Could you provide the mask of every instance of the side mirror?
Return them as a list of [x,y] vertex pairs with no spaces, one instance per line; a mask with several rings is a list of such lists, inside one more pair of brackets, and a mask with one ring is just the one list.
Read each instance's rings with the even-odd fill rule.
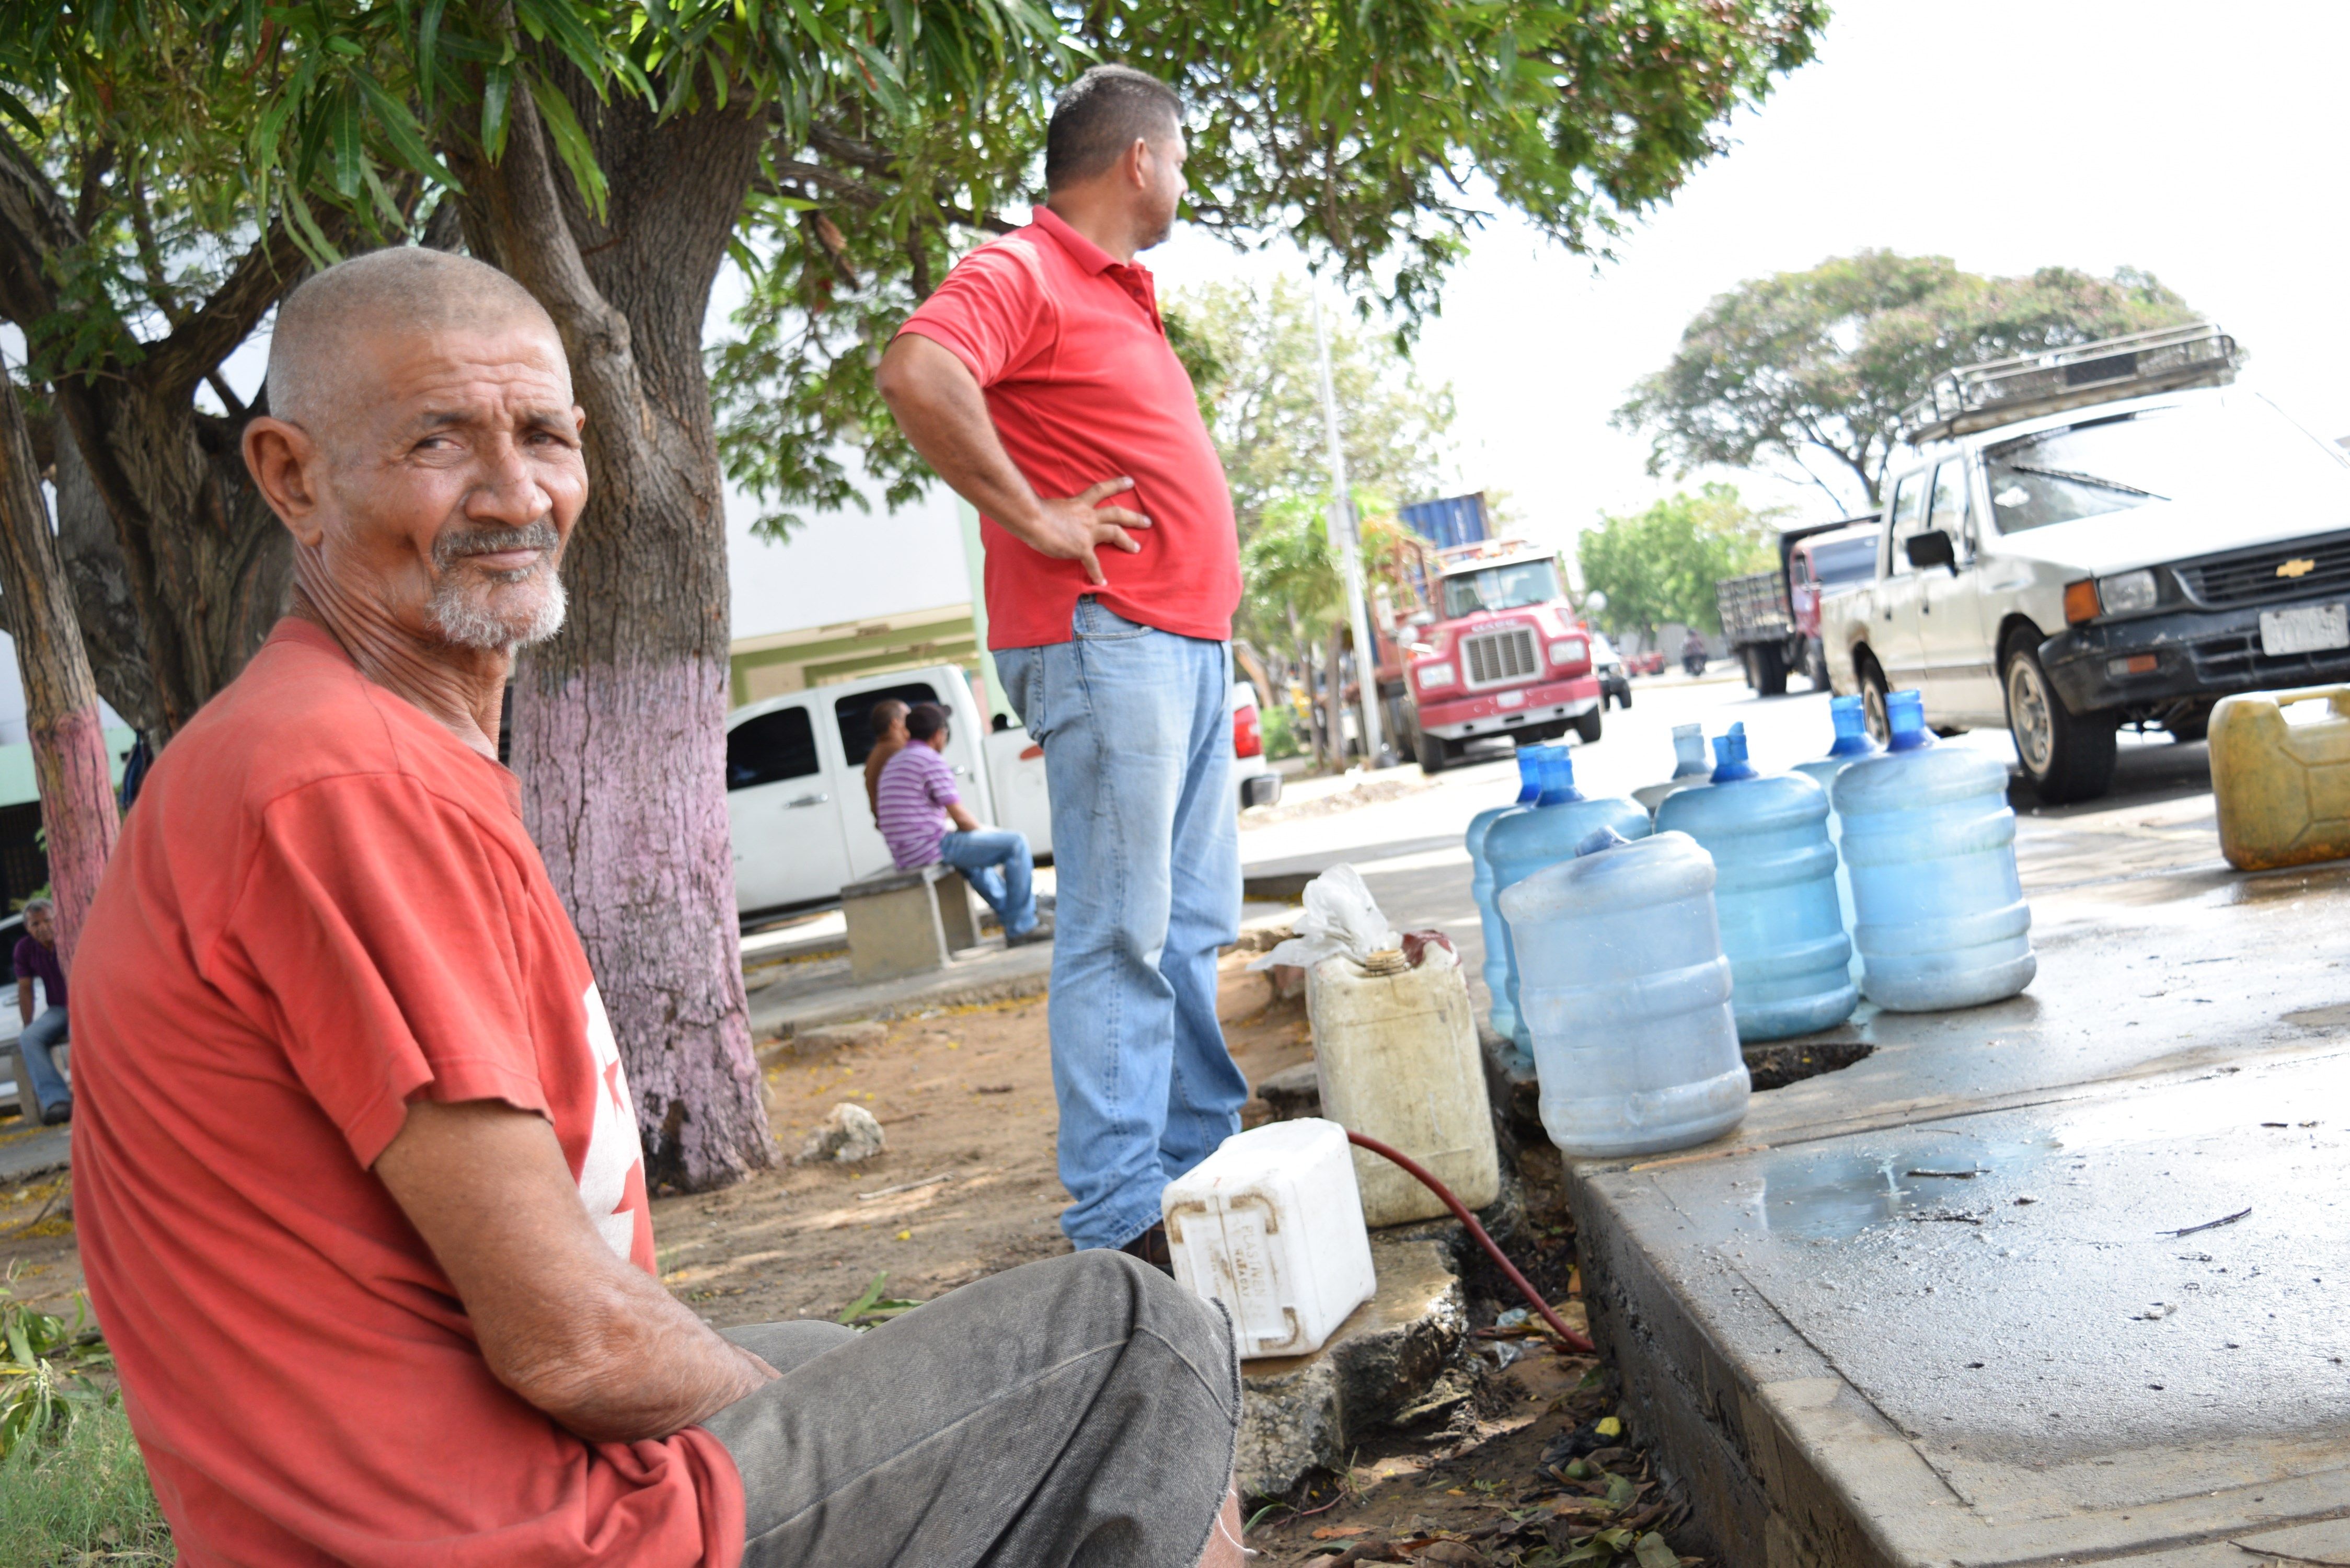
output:
[[1904,541],[1905,554],[1911,566],[1921,570],[1938,566],[1947,567],[1955,576],[1957,570],[1954,541],[1948,532],[1937,529],[1921,532],[1911,535]]

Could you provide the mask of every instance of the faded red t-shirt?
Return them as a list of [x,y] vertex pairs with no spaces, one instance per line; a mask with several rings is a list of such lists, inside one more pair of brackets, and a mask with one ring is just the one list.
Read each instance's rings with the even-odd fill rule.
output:
[[76,955],[74,1163],[82,1259],[156,1491],[189,1568],[344,1563],[398,1568],[507,1568],[584,1564],[733,1568],[743,1543],[741,1480],[723,1446],[698,1428],[662,1441],[595,1445],[573,1437],[494,1379],[450,1282],[371,1168],[415,1100],[495,1099],[548,1116],[599,1231],[615,1251],[651,1272],[655,1260],[639,1144],[619,1052],[583,953],[522,822],[515,780],[411,704],[366,679],[324,631],[287,619],[236,680],[175,737],[150,774],[89,913]]
[[1050,558],[983,516],[990,648],[1034,647],[1070,641],[1076,600],[1087,592],[1129,620],[1182,636],[1226,641],[1241,592],[1236,529],[1225,472],[1199,410],[1192,382],[1166,339],[1150,273],[1138,264],[1119,264],[1041,204],[1029,225],[966,256],[899,329],[938,341],[962,360],[983,389],[993,425],[1007,454],[1041,497],[1074,496],[1102,480],[1129,475],[1136,487],[1107,501],[1150,517],[1152,527],[1134,531],[1139,554],[1102,545],[1097,552],[1108,586],[1089,585],[1081,561]]

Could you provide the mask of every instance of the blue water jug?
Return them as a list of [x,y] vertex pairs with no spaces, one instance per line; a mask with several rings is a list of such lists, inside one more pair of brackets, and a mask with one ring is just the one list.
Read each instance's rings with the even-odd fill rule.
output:
[[[1540,764],[1543,789],[1534,807],[1498,818],[1487,834],[1484,851],[1492,868],[1496,894],[1542,867],[1574,857],[1577,844],[1597,827],[1608,826],[1627,839],[1644,837],[1652,830],[1648,814],[1629,800],[1616,797],[1586,798],[1575,787],[1572,759],[1565,747],[1547,747]],[[1512,945],[1505,931],[1504,951],[1507,967],[1503,990],[1513,1023],[1510,1033],[1521,1053],[1530,1051],[1530,1035],[1518,1001],[1520,976]]]
[[2014,853],[2015,820],[2006,798],[2008,770],[2002,761],[1981,753],[1937,745],[1923,719],[1920,695],[1913,691],[1893,693],[1887,701],[1890,741],[1885,753],[1854,762],[1837,776],[1833,791],[1856,907],[1856,940],[1864,962],[1863,991],[1871,1002],[1892,1012],[1933,1011],[1981,1004],[2020,993],[2037,972],[2029,937],[2030,911],[2022,898]]
[[1679,790],[1704,781],[1711,769],[1701,724],[1692,723],[1674,726],[1671,734],[1677,760],[1674,771],[1668,780],[1642,786],[1632,792],[1632,798],[1653,815],[1663,799]]
[[1464,842],[1472,863],[1472,895],[1479,911],[1483,937],[1482,975],[1489,995],[1489,1020],[1493,1030],[1504,1038],[1514,1035],[1515,1013],[1507,993],[1508,933],[1495,905],[1493,873],[1484,847],[1489,830],[1499,818],[1531,806],[1540,796],[1542,759],[1551,747],[1529,744],[1515,751],[1521,787],[1514,802],[1480,812],[1471,819]]
[[[1832,697],[1830,706],[1835,738],[1825,756],[1796,763],[1793,770],[1813,779],[1825,791],[1830,791],[1837,774],[1851,763],[1881,750],[1867,732],[1863,699],[1856,695]],[[1831,794],[1827,826],[1831,841],[1839,846],[1836,883],[1840,914],[1847,938],[1853,935],[1855,913],[1848,870],[1841,859],[1841,822]],[[1848,964],[1848,972],[1857,984],[1863,968],[1856,945]]]
[[1660,1152],[1707,1141],[1735,1127],[1745,1111],[1752,1088],[1732,1013],[1732,967],[1722,952],[1714,904],[1715,866],[1688,835],[1667,831],[1634,843],[1602,828],[1589,835],[1585,854],[1535,871],[1498,896],[1522,965],[1522,1016],[1530,1026],[1542,1120],[1551,1140],[1569,1157],[1607,1158]]
[[1851,948],[1838,909],[1835,883],[1836,855],[1827,833],[1828,795],[1802,774],[1759,775],[1748,762],[1742,722],[1716,740],[1717,764],[1710,784],[1669,795],[1659,807],[1656,829],[1685,831],[1712,856],[1718,871],[1714,894],[1723,945],[1734,976],[1732,1003],[1742,1041],[1764,1042],[1828,1028],[1850,1016],[1860,997],[1847,969]]

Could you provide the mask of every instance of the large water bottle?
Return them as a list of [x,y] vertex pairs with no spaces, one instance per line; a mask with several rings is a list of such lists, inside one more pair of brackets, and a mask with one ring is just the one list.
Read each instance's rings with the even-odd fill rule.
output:
[[[1881,750],[1867,732],[1862,697],[1856,695],[1831,698],[1831,715],[1835,737],[1830,751],[1823,757],[1797,763],[1793,770],[1813,779],[1825,791],[1831,791],[1835,779],[1850,763]],[[1854,934],[1855,912],[1848,869],[1842,862],[1841,818],[1835,810],[1832,792],[1827,825],[1830,840],[1839,847],[1836,884],[1840,914],[1847,938]],[[1857,984],[1861,977],[1862,962],[1856,945],[1848,962],[1848,973]]]
[[1513,1036],[1516,1014],[1507,993],[1508,959],[1508,932],[1493,902],[1493,874],[1485,848],[1487,836],[1493,824],[1503,816],[1531,806],[1540,797],[1542,756],[1554,748],[1531,744],[1516,749],[1521,790],[1513,803],[1482,811],[1471,818],[1464,842],[1472,863],[1472,895],[1480,914],[1483,940],[1482,973],[1489,994],[1488,1017],[1493,1030],[1504,1038]]
[[[1648,814],[1629,800],[1618,797],[1586,798],[1575,785],[1571,757],[1565,747],[1551,747],[1539,763],[1543,789],[1534,807],[1498,819],[1488,832],[1484,850],[1492,868],[1497,899],[1500,892],[1542,867],[1574,857],[1576,846],[1595,829],[1606,826],[1627,839],[1644,837],[1652,830]],[[1508,966],[1503,985],[1513,1019],[1512,1037],[1521,1053],[1530,1051],[1531,1038],[1518,1002],[1520,978],[1512,940],[1505,930],[1504,952]]]
[[2006,798],[2008,768],[1984,753],[1936,745],[1923,721],[1920,695],[1913,691],[1892,693],[1887,702],[1891,740],[1885,753],[1854,762],[1837,776],[1833,791],[1856,907],[1856,940],[1864,962],[1863,991],[1871,1002],[1892,1012],[1931,1011],[1978,1005],[2019,993],[2037,972],[2013,848],[2015,820]]
[[1688,835],[1668,831],[1635,843],[1601,829],[1590,835],[1583,855],[1534,872],[1498,896],[1523,966],[1522,1014],[1531,1027],[1543,1124],[1554,1145],[1570,1157],[1611,1158],[1682,1148],[1722,1135],[1742,1120],[1752,1090],[1731,1012],[1731,967],[1721,950],[1713,894],[1716,874],[1712,859]]
[[1675,792],[1704,782],[1711,768],[1700,723],[1676,725],[1671,732],[1676,756],[1676,768],[1668,780],[1642,786],[1632,792],[1632,798],[1653,815],[1662,800]]
[[1743,727],[1741,722],[1715,741],[1717,763],[1710,784],[1675,793],[1658,808],[1657,831],[1684,831],[1712,856],[1718,872],[1714,893],[1722,942],[1735,977],[1732,1003],[1742,1041],[1773,1041],[1830,1027],[1849,1016],[1860,997],[1847,969],[1852,948],[1838,909],[1835,881],[1837,857],[1827,833],[1828,797],[1813,780],[1797,774],[1758,775],[1748,762]]

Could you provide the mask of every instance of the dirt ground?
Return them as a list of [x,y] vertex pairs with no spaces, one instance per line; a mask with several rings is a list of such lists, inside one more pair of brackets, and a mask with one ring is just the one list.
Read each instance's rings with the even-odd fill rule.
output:
[[[783,1060],[765,1071],[782,1165],[720,1194],[657,1198],[653,1224],[663,1282],[717,1326],[804,1316],[835,1318],[868,1293],[920,1302],[993,1272],[1068,1250],[1056,1219],[1068,1199],[1057,1179],[1045,998],[949,1009],[889,1023],[880,1043]],[[1657,1492],[1631,1435],[1604,1427],[1615,1399],[1596,1360],[1559,1351],[1545,1335],[1492,1326],[1516,1299],[1482,1264],[1467,1275],[1480,1365],[1472,1396],[1413,1429],[1377,1434],[1356,1453],[1347,1474],[1314,1481],[1291,1499],[1254,1504],[1247,1541],[1267,1565],[1405,1562],[1523,1568],[1638,1557],[1639,1568],[1692,1563],[1642,1535],[1677,1524],[1679,1511]],[[69,1213],[69,1182],[61,1177],[0,1192],[0,1258],[22,1299],[68,1314],[82,1281]],[[1278,1000],[1241,952],[1225,959],[1222,1006],[1230,1047],[1252,1085],[1312,1056],[1302,999]],[[1574,1324],[1582,1311],[1555,1154],[1538,1147],[1520,1160],[1529,1218],[1509,1246],[1516,1261]],[[884,1127],[888,1149],[858,1166],[792,1162],[807,1134],[844,1100],[866,1107]],[[0,1120],[0,1140],[22,1129],[15,1119]]]

